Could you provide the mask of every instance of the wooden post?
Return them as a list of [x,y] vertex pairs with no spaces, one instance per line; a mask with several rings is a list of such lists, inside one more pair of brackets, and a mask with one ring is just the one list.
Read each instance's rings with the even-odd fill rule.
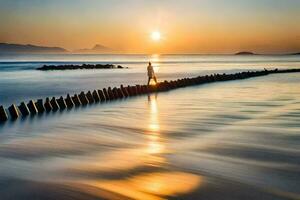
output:
[[43,113],[45,111],[43,103],[43,100],[42,99],[38,99],[36,103],[35,104],[38,111],[38,113]]
[[59,106],[57,102],[55,97],[53,97],[50,101],[51,107],[52,105],[52,110],[55,111],[57,111],[59,108]]
[[30,114],[30,112],[27,106],[23,101],[18,107],[22,115],[22,116],[26,116]]
[[69,107],[69,109],[73,107],[74,107],[74,103],[72,99],[68,93],[67,96],[65,100],[65,102],[68,109]]
[[117,90],[117,89],[115,86],[112,91],[115,98],[116,99],[117,99],[121,98],[118,93]]
[[126,97],[125,96],[122,91],[121,88],[117,88],[117,92],[119,97],[122,98]]
[[145,92],[145,93],[149,93],[148,86],[149,85],[143,85]]
[[111,87],[108,87],[108,91],[107,89],[110,100],[116,99],[115,98],[111,89]]
[[98,93],[95,89],[92,94],[95,101],[95,102],[99,102],[100,100],[100,98]]
[[82,105],[86,105],[90,102],[89,101],[83,91],[79,94],[79,98],[82,104]]
[[123,85],[120,86],[120,87],[125,97],[128,97],[129,95],[127,88],[123,87]]
[[64,98],[61,96],[58,100],[57,98],[57,102],[58,104],[60,109],[62,110],[66,109],[67,106],[66,105]]
[[72,98],[72,100],[75,106],[77,107],[81,105],[81,102],[77,94],[75,94]]
[[134,96],[138,95],[137,87],[135,86],[131,86]]
[[86,96],[90,104],[94,103],[95,101],[93,97],[93,96],[89,90],[86,94]]
[[8,116],[3,106],[1,104],[0,109],[0,122],[3,122],[8,120]]
[[141,95],[142,93],[140,85],[137,85],[135,86],[136,88],[137,95]]
[[47,97],[45,101],[44,105],[46,112],[49,112],[53,109],[51,103],[50,104],[50,99]]
[[106,89],[105,87],[103,90],[103,92],[105,96],[106,101],[107,101],[111,100],[107,90]]
[[99,98],[100,96],[100,101],[102,102],[106,101],[106,98],[102,90],[98,90]]
[[128,85],[127,88],[127,89],[129,96],[133,96],[134,95],[132,89],[130,88],[132,87]]
[[16,119],[19,117],[19,114],[17,109],[15,105],[13,104],[8,108],[9,114],[10,112],[11,119],[15,120]]
[[38,111],[35,104],[31,99],[27,105],[31,114],[34,115],[38,113]]

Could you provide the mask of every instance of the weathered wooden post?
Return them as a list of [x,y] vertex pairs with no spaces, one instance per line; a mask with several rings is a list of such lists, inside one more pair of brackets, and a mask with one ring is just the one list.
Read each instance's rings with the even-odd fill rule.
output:
[[75,106],[77,107],[81,105],[81,102],[77,94],[75,94],[72,98],[72,100]]
[[131,86],[133,93],[134,96],[138,95],[137,88],[136,86]]
[[0,109],[0,122],[3,122],[8,120],[8,116],[3,106],[1,104]]
[[127,92],[127,88],[125,88],[122,84],[120,87],[125,97],[128,97],[129,95],[128,90]]
[[40,114],[44,112],[45,111],[43,103],[43,100],[42,99],[38,99],[36,103],[35,104],[38,111],[39,114],[40,112]]
[[146,93],[144,89],[144,85],[140,85],[140,88],[141,94],[145,94]]
[[52,111],[53,107],[52,109],[52,106],[50,102],[50,99],[47,97],[45,101],[44,105],[46,112],[48,112]]
[[59,109],[59,105],[58,104],[55,97],[52,97],[51,101],[50,99],[50,103],[52,107],[53,112],[54,111],[57,111]]
[[111,87],[108,87],[108,91],[107,89],[110,100],[114,100],[115,98],[111,89]]
[[170,81],[170,85],[171,89],[173,89],[177,88],[176,83],[175,81]]
[[132,87],[128,85],[126,89],[127,89],[129,96],[133,96],[133,92],[131,88]]
[[145,93],[149,93],[148,86],[149,85],[143,85],[145,92]]
[[59,106],[60,110],[62,110],[66,109],[67,106],[66,105],[64,98],[61,96],[58,100],[57,98],[57,102]]
[[185,78],[183,80],[184,87],[188,86],[189,85],[188,80],[189,79]]
[[66,105],[68,109],[70,109],[74,107],[74,103],[72,99],[68,93],[67,96],[65,100]]
[[142,93],[140,85],[137,85],[135,86],[136,88],[137,95],[141,95]]
[[117,91],[119,98],[124,98],[125,96],[122,91],[121,88],[117,88]]
[[106,98],[102,90],[98,90],[99,98],[100,96],[100,101],[102,102],[106,101]]
[[106,101],[111,100],[107,90],[105,89],[107,88],[103,88],[103,92],[105,96]]
[[100,98],[98,93],[95,89],[92,94],[95,101],[95,102],[99,102],[100,100]]
[[158,82],[160,83],[156,84],[157,91],[159,92],[164,91],[164,83],[162,82]]
[[182,87],[181,79],[177,79],[176,82],[176,84],[178,88]]
[[93,97],[93,96],[89,90],[86,94],[86,96],[90,104],[94,103],[95,101]]
[[161,82],[161,91],[166,91],[167,89],[167,87],[165,82]]
[[202,82],[202,78],[203,77],[199,76],[196,78],[197,84],[201,84]]
[[145,85],[141,85],[141,88],[142,94],[146,94],[147,92]]
[[34,102],[32,101],[34,100],[30,100],[28,104],[27,103],[28,109],[29,109],[31,114],[34,115],[38,113],[38,111]]
[[86,105],[89,104],[89,101],[83,91],[79,94],[79,98],[82,104],[82,105]]
[[16,119],[19,117],[19,114],[17,109],[15,105],[13,104],[8,108],[9,114],[10,112],[11,119],[15,120]]
[[115,86],[112,90],[113,94],[115,98],[116,99],[122,98],[118,95],[117,89]]
[[23,101],[18,107],[23,117],[24,115],[24,117],[30,114],[30,112],[27,106]]

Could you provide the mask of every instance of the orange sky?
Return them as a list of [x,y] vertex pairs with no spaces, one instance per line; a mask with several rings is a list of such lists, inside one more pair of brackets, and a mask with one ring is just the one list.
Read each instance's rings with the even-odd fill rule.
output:
[[[101,44],[125,53],[233,53],[239,51],[254,51],[260,53],[279,53],[300,51],[300,1],[296,0],[255,0],[251,1],[243,0],[179,0],[175,1],[167,0],[161,1],[155,0],[151,1],[139,0],[113,0],[109,1],[89,0],[78,0],[70,1],[64,0],[40,1],[36,0],[20,1],[14,0],[0,3],[0,42],[31,44],[50,46],[60,46],[71,50],[83,48],[90,48],[96,44]],[[162,40],[158,42],[151,40],[150,35],[153,30],[161,31]]]

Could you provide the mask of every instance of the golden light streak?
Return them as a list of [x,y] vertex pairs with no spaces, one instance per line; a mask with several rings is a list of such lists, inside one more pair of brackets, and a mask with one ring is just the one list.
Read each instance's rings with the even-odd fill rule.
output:
[[202,177],[188,173],[180,172],[167,172],[165,173],[151,173],[138,175],[126,180],[104,181],[88,181],[84,184],[86,184],[109,191],[126,196],[127,197],[140,200],[156,200],[165,199],[165,196],[172,196],[180,194],[184,194],[194,190],[201,185],[203,181]]

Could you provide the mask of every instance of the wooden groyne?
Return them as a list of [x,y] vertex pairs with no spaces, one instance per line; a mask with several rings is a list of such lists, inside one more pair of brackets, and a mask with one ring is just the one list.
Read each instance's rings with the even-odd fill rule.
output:
[[280,70],[276,69],[274,70],[251,71],[232,74],[215,74],[190,78],[186,78],[168,81],[160,82],[155,85],[147,85],[123,86],[111,88],[111,87],[100,89],[96,89],[92,91],[84,92],[83,91],[79,94],[72,95],[68,94],[64,97],[55,98],[55,97],[43,99],[39,99],[36,101],[31,100],[27,103],[21,102],[19,106],[13,104],[6,109],[0,105],[0,122],[4,122],[8,120],[15,120],[21,116],[24,117],[31,115],[41,114],[47,112],[54,112],[60,110],[69,109],[90,104],[102,102],[109,102],[118,99],[122,99],[155,92],[161,92],[184,87],[204,84],[208,83],[244,79],[278,73],[293,73],[300,72],[300,69],[290,69]]

